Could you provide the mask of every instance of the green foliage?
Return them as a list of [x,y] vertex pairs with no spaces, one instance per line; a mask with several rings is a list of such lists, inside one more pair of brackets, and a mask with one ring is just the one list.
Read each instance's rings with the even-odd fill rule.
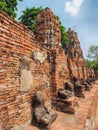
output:
[[93,46],[90,46],[87,57],[89,58],[87,59],[93,60],[97,61],[96,60],[98,61],[98,46],[91,45]]
[[96,62],[94,61],[86,60],[86,66],[89,68],[94,68],[96,66]]
[[94,68],[93,66],[94,71],[98,74],[98,62],[96,62]]
[[[17,0],[0,0],[0,10],[2,10],[6,12],[7,14],[13,18],[15,18],[17,14],[16,14],[18,2]],[[18,1],[22,1],[24,0],[20,0]]]
[[59,25],[61,33],[61,41],[62,47],[64,47],[65,49],[65,47],[68,42],[68,37],[66,31],[66,29],[62,24],[59,17],[57,15],[57,20],[59,21]]
[[86,60],[86,67],[91,68],[93,67],[91,67],[92,65],[92,61]]
[[88,59],[87,61],[86,59],[86,66],[90,68],[93,68],[96,74],[97,72],[98,74],[98,46],[97,46],[91,45],[93,46],[90,46],[88,53],[88,57],[87,55]]
[[36,21],[38,14],[42,12],[43,11],[42,7],[37,8],[33,7],[31,8],[26,8],[23,12],[22,10],[23,15],[22,13],[21,17],[19,17],[20,22],[25,25],[31,30],[34,32],[35,30],[36,25]]
[[90,68],[94,69],[95,73],[97,73],[98,75],[98,62],[96,61],[92,61],[86,60],[86,65],[89,69]]

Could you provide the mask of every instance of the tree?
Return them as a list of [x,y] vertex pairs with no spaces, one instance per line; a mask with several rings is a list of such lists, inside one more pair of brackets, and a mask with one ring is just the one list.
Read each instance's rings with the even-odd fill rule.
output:
[[95,71],[95,73],[98,73],[98,46],[97,46],[91,45],[93,46],[90,46],[87,57],[88,57],[88,60],[86,60],[86,66],[90,68],[93,68]]
[[38,7],[38,8],[33,7],[31,8],[26,8],[23,12],[22,10],[23,15],[22,13],[21,17],[19,17],[20,23],[24,24],[25,25],[31,30],[34,32],[35,30],[36,25],[36,21],[38,14],[42,12],[43,10],[43,8],[42,7]]
[[17,9],[18,1],[24,1],[22,0],[0,0],[0,10],[2,10],[6,12],[7,14],[13,18],[14,18],[18,15],[16,13]]
[[97,46],[91,45],[93,46],[90,46],[87,57],[91,60],[93,60],[98,61],[98,46]]
[[94,61],[86,60],[86,65],[89,69],[90,68],[94,69],[95,73],[97,73],[98,75],[98,62],[96,61]]
[[68,42],[68,37],[66,31],[66,29],[62,24],[60,20],[59,16],[57,16],[57,21],[58,19],[59,23],[61,34],[61,41],[62,47],[64,47],[65,49],[65,47]]

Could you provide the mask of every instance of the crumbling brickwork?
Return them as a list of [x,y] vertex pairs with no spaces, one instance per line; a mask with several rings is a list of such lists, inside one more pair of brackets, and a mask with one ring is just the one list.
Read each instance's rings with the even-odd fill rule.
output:
[[4,130],[10,130],[16,125],[18,125],[25,122],[26,121],[30,120],[31,114],[31,100],[36,90],[41,90],[45,96],[45,100],[46,106],[51,107],[50,94],[50,77],[51,79],[50,72],[50,66],[48,60],[48,50],[47,50],[43,47],[39,46],[35,38],[33,33],[24,26],[20,24],[13,20],[5,14],[1,12],[0,13],[0,117],[1,129]]
[[81,49],[79,40],[76,32],[75,32],[69,28],[67,34],[68,34],[69,42],[66,48],[66,53],[68,57],[69,65],[69,69],[72,77],[75,76],[79,78],[79,80],[82,78],[86,79],[87,77],[86,76],[85,65],[85,61],[83,56],[82,49]]
[[51,108],[51,104],[52,96],[56,96],[58,89],[64,87],[64,83],[71,80],[72,76],[76,76],[80,79],[95,73],[91,70],[85,68],[85,63],[79,41],[75,32],[69,30],[69,40],[70,38],[69,44],[66,50],[69,50],[65,53],[64,49],[60,45],[60,38],[61,40],[59,24],[56,17],[50,9],[46,8],[37,18],[37,24],[36,28],[35,35],[25,26],[22,25],[12,19],[3,12],[0,12],[0,129],[5,130],[15,130],[15,127],[25,123],[29,121],[33,117],[32,112],[32,97],[37,90],[41,90],[45,98],[45,103],[48,108]]
[[65,51],[61,48],[62,49],[59,48],[56,53],[56,76],[57,90],[60,88],[64,87],[64,84],[68,81],[70,81],[70,76],[68,67],[67,56],[65,55]]
[[[1,116],[1,128],[5,130],[7,130],[13,128],[14,130],[15,125],[19,125],[29,120],[34,115],[31,115],[31,100],[34,94],[37,90],[41,90],[43,93],[45,97],[45,103],[48,108],[51,108],[51,90],[54,89],[54,84],[56,84],[56,87],[60,85],[60,83],[63,84],[62,81],[64,82],[65,81],[69,78],[67,74],[68,74],[67,62],[66,57],[64,54],[59,55],[59,50],[61,49],[56,49],[57,44],[61,43],[60,42],[60,31],[58,23],[55,16],[48,8],[48,13],[47,18],[50,18],[52,13],[52,18],[49,22],[49,25],[47,25],[48,29],[43,26],[42,30],[46,29],[46,32],[49,30],[50,22],[52,25],[52,33],[55,33],[54,40],[55,41],[47,41],[46,44],[47,49],[46,49],[41,45],[42,41],[38,42],[37,43],[38,39],[36,41],[34,34],[24,26],[20,24],[13,20],[4,13],[0,11],[0,36],[1,34],[0,41],[0,73],[0,78],[1,96],[0,100],[1,100],[0,104]],[[52,57],[54,57],[51,50],[51,46],[53,51],[55,48],[56,52],[57,58],[54,65],[54,58],[52,63],[51,58]],[[65,76],[62,80],[61,76],[59,80],[59,77],[61,72],[63,77],[63,70],[65,74],[66,72]],[[53,72],[53,66],[54,66],[55,72]],[[56,69],[57,67],[58,71],[56,73]],[[47,32],[44,37],[46,38]],[[60,67],[60,62],[62,62],[61,66]],[[63,64],[63,58],[65,59]],[[47,46],[49,44],[50,48]],[[43,15],[45,12],[44,10]],[[45,14],[44,19],[46,16]],[[59,82],[60,79],[61,82]],[[47,8],[46,11],[47,13]],[[44,22],[45,18],[43,21]],[[56,27],[53,26],[55,25]],[[57,61],[57,66],[56,64]],[[52,19],[52,23],[51,22]]]
[[38,16],[37,21],[36,31],[35,32],[37,41],[41,43],[40,44],[47,47],[47,48],[56,47],[54,46],[59,45],[60,41],[60,32],[59,23],[56,17],[53,13],[49,8],[45,8],[45,10],[41,12]]
[[57,90],[58,90],[59,87],[64,87],[64,82],[68,80],[69,80],[70,76],[69,78],[69,73],[67,59],[65,52],[66,51],[62,48],[61,48],[60,44],[61,40],[60,32],[59,23],[56,17],[53,13],[49,8],[47,8],[42,12],[40,12],[42,13],[38,15],[37,22],[36,30],[35,32],[37,41],[40,42],[41,45],[46,47],[50,49],[51,49],[50,59],[51,65],[52,84],[52,90],[54,90],[53,94]]

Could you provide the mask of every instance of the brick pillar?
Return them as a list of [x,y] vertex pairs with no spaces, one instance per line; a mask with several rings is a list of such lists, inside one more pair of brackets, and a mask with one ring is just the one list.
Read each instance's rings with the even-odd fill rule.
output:
[[55,79],[56,73],[56,60],[55,62],[56,58],[56,51],[54,50],[52,50],[50,54],[50,66],[51,80],[51,90],[52,96],[55,96],[57,88],[55,87],[57,86],[56,83],[56,77]]

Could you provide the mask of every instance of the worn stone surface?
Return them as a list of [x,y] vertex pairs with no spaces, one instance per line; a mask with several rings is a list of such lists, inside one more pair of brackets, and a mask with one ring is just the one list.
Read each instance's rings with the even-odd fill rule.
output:
[[20,85],[20,91],[27,91],[31,89],[33,85],[33,77],[31,71],[24,69],[23,69],[21,73],[20,82],[21,82]]
[[47,55],[45,54],[41,51],[32,51],[31,58],[32,58],[40,63],[42,63],[47,59]]
[[39,127],[44,129],[51,126],[52,123],[56,120],[57,116],[57,114],[53,112],[47,111],[49,110],[45,107],[45,103],[44,96],[41,91],[37,91],[32,102],[33,107],[34,105],[33,111],[34,119],[33,117],[32,123],[34,123],[35,122]]

